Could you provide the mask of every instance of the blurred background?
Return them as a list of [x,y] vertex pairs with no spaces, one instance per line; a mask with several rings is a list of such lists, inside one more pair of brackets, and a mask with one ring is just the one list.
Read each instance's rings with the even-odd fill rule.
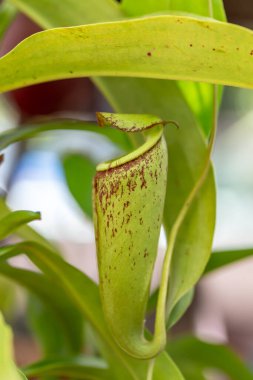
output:
[[[90,183],[97,163],[120,153],[108,140],[90,132],[74,132],[60,131],[46,133],[25,143],[16,144],[5,150],[5,164],[0,166],[0,187],[1,195],[6,195],[9,206],[13,209],[27,209],[41,212],[43,220],[31,223],[33,227],[46,237],[58,243],[68,259],[94,279],[97,279],[94,238],[91,215],[87,200],[91,195],[91,188],[85,185]],[[253,112],[252,108],[253,92],[241,89],[225,88],[219,119],[219,129],[213,158],[217,182],[217,223],[214,244],[214,249],[245,247],[253,247]],[[175,334],[179,334],[183,331],[192,331],[200,337],[210,341],[228,343],[251,364],[253,363],[253,284],[253,260],[247,259],[238,264],[232,265],[204,278],[198,287],[193,305],[175,329]],[[107,111],[111,109],[89,79],[72,79],[48,83],[25,88],[11,92],[0,98],[0,132],[14,127],[18,124],[53,115],[62,115],[87,120],[95,120],[95,111]],[[0,308],[4,309],[15,328],[17,361],[22,365],[39,357],[39,348],[30,336],[29,328],[23,316],[26,302],[25,296],[19,288],[12,294],[3,290],[10,284],[0,277]],[[19,13],[0,46],[0,55],[4,54],[30,34],[37,32],[40,29],[23,15]],[[224,0],[228,21],[253,28],[253,7],[252,0]],[[71,194],[69,188],[75,189],[78,182],[81,194],[86,193],[80,201],[83,207],[77,204]],[[70,176],[72,165],[79,165],[80,170],[74,179]],[[15,265],[30,266],[24,257],[20,257]],[[157,283],[159,268],[159,262],[153,284]],[[165,241],[162,234],[160,245],[164,249]],[[21,306],[14,308],[13,299]],[[19,349],[26,342],[26,349]]]

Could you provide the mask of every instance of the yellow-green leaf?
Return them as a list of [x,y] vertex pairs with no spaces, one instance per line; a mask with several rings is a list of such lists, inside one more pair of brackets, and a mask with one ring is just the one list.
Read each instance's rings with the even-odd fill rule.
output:
[[19,380],[23,379],[23,378],[17,369],[14,363],[13,359],[12,338],[12,334],[11,330],[5,323],[2,315],[0,312],[0,378],[2,379],[15,380]]
[[252,88],[253,84],[251,73],[253,69],[253,46],[252,41],[253,31],[234,25],[216,21],[202,20],[189,17],[171,16],[158,16],[133,20],[50,30],[35,34],[24,41],[8,54],[0,59],[0,92],[24,86],[51,80],[64,78],[99,75],[104,76],[118,76],[141,77],[168,79],[181,79]]

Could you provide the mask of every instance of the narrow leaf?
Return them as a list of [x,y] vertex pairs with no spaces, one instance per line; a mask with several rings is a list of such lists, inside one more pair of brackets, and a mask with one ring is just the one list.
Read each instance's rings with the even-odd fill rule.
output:
[[213,344],[205,342],[193,337],[185,337],[174,341],[168,348],[168,350],[174,359],[179,365],[182,363],[182,368],[188,363],[197,368],[208,369],[217,369],[228,375],[231,380],[253,380],[253,375],[252,373],[235,353],[227,347],[223,345]]
[[0,134],[0,151],[12,144],[18,142],[22,141],[36,137],[41,134],[49,131],[60,130],[73,130],[88,131],[98,133],[110,139],[114,143],[115,143],[120,147],[125,150],[129,149],[130,146],[128,138],[125,133],[112,129],[102,128],[98,128],[95,123],[72,119],[58,119],[52,120],[48,119],[43,122],[39,122],[34,124],[24,125],[17,129],[12,129],[4,132]]
[[181,0],[144,0],[140,0],[137,2],[133,0],[122,0],[122,8],[124,12],[131,16],[139,16],[145,14],[158,12],[165,11],[173,11],[190,13],[193,15],[210,16],[210,7],[214,8],[213,9],[213,16],[218,20],[224,20],[225,18],[224,6],[223,5],[222,0],[214,0],[208,1],[204,0],[200,0],[197,2],[193,2]]
[[191,304],[194,296],[194,289],[192,289],[186,293],[178,302],[174,307],[171,312],[168,322],[168,327],[170,328],[178,322],[184,314]]
[[[253,69],[252,50],[252,31],[232,24],[209,20],[202,20],[195,18],[169,15],[144,18],[133,20],[82,26],[78,27],[53,29],[35,34],[23,41],[9,53],[0,59],[0,88],[1,92],[37,83],[58,79],[101,75],[106,76],[145,77],[153,78],[189,80],[249,88],[253,88],[253,80],[251,74]],[[13,67],[19,68],[13,71]]]
[[92,218],[92,181],[96,171],[96,165],[88,158],[80,154],[68,154],[63,157],[62,161],[65,177],[70,191],[76,201],[80,207],[88,217]]
[[48,376],[54,376],[68,378],[78,380],[90,380],[111,379],[111,374],[107,367],[106,363],[100,359],[96,358],[91,358],[87,357],[81,358],[74,358],[57,360],[48,360],[35,363],[29,366],[24,369],[25,374],[29,377],[40,377],[45,375]]
[[232,264],[243,259],[247,258],[252,257],[253,253],[253,249],[240,249],[238,250],[233,250],[221,251],[213,252],[205,269],[205,273],[203,274],[207,274],[215,270],[222,268],[227,265]]
[[1,240],[7,237],[17,229],[23,225],[35,220],[39,220],[41,219],[40,214],[39,212],[25,211],[15,211],[13,212],[12,212],[6,216],[0,219],[0,240]]
[[0,274],[14,281],[24,287],[37,296],[50,311],[52,316],[57,322],[59,328],[61,329],[65,347],[68,353],[75,353],[80,352],[82,344],[82,339],[81,335],[82,327],[82,320],[78,311],[73,303],[62,290],[59,285],[44,275],[26,270],[24,269],[14,268],[5,263],[1,262],[0,269]]
[[57,17],[57,25],[61,26],[80,25],[84,23],[91,23],[109,21],[112,19],[119,19],[123,17],[123,15],[118,4],[113,0],[104,0],[100,1],[94,0],[85,1],[79,0],[65,0],[60,2],[57,0],[45,0],[41,1],[33,0],[11,0],[22,12],[27,14],[39,24],[43,24],[47,28],[55,27],[55,20]]
[[[43,245],[49,248],[50,249],[56,250],[52,243],[51,243],[38,233],[29,226],[25,225],[19,226],[15,233],[20,237],[27,240],[34,241]],[[8,207],[4,198],[0,197],[0,217],[2,218],[8,216],[11,212],[10,208]]]

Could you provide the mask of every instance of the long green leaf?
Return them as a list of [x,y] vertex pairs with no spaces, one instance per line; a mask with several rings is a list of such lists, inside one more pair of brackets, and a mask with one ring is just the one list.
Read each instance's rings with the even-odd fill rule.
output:
[[94,0],[85,1],[81,0],[64,0],[60,2],[57,0],[45,0],[41,1],[33,0],[11,0],[21,11],[31,17],[36,22],[46,28],[51,28],[55,27],[55,21],[57,18],[57,26],[81,25],[84,23],[89,23],[102,22],[106,20],[119,19],[123,17],[123,15],[118,4],[113,0],[104,0],[100,1]]
[[23,225],[28,223],[32,221],[38,220],[41,218],[39,212],[25,211],[14,211],[0,219],[0,240],[4,239],[12,233],[17,229]]
[[74,358],[57,360],[48,360],[35,363],[27,367],[23,370],[28,377],[40,377],[45,375],[48,376],[55,376],[73,379],[78,380],[94,380],[111,379],[111,374],[107,367],[106,363],[100,359],[96,358],[85,357],[83,358]]
[[252,31],[235,25],[209,20],[201,20],[189,17],[175,16],[156,16],[127,21],[123,21],[68,28],[59,28],[38,33],[26,39],[9,53],[0,59],[0,91],[2,92],[29,85],[57,79],[97,75],[110,76],[146,77],[152,78],[189,80],[243,87],[253,88],[253,80],[251,74],[253,68]]
[[[99,294],[97,286],[84,274],[64,261],[61,257],[43,246],[32,242],[25,242],[16,245],[0,248],[0,254],[1,260],[24,253],[44,272],[56,282],[60,284],[66,293],[72,300],[78,308],[90,322],[97,333],[100,336],[103,353],[108,361],[115,377],[126,380],[132,379],[141,380],[145,375],[148,364],[144,361],[140,361],[131,358],[122,351],[114,342],[105,323],[101,306]],[[182,380],[183,378],[176,366],[166,354],[162,353],[158,357],[156,361],[156,371],[159,373],[164,367],[173,380]],[[154,380],[163,380],[163,378],[154,377]]]
[[62,130],[67,130],[71,131],[76,130],[93,132],[98,133],[106,137],[123,149],[128,150],[131,145],[130,144],[126,133],[113,129],[103,128],[99,128],[95,123],[72,119],[45,119],[44,122],[33,123],[27,125],[23,125],[18,129],[12,129],[4,132],[0,134],[0,151],[12,144],[18,142],[22,141],[36,137],[41,134],[49,131]]
[[229,265],[246,258],[252,257],[253,253],[253,249],[247,249],[229,250],[223,251],[219,251],[213,252],[206,266],[204,274],[207,274],[215,270],[217,270],[224,267],[225,266]]
[[198,0],[198,2],[194,2],[181,0],[140,0],[137,2],[133,0],[122,0],[122,8],[124,12],[131,16],[140,16],[144,14],[166,11],[170,10],[171,11],[185,12],[198,15],[205,16],[210,16],[210,8],[213,8],[213,17],[218,20],[225,20],[225,14],[223,5],[222,0],[213,0],[209,1],[203,0]]
[[204,369],[217,369],[228,375],[231,380],[253,380],[253,374],[234,352],[224,345],[213,344],[202,341],[194,337],[184,337],[173,341],[173,343],[168,347],[168,351],[179,365],[182,364],[182,370],[188,363],[193,367]]
[[[15,232],[16,234],[23,239],[34,241],[47,247],[50,249],[56,250],[52,243],[47,240],[41,235],[34,230],[29,226],[25,225],[21,225]],[[9,207],[8,207],[4,198],[0,197],[0,216],[1,218],[5,217],[11,213],[11,211]]]
[[12,338],[12,334],[11,330],[5,323],[2,315],[0,312],[0,343],[1,341],[0,348],[0,375],[1,379],[15,380],[19,380],[23,379],[23,378],[17,369],[14,363],[13,359]]
[[[20,284],[27,287],[40,298],[38,299],[30,298],[29,303],[30,307],[28,313],[29,317],[29,321],[40,342],[43,354],[47,356],[58,353],[58,355],[65,354],[79,353],[82,345],[82,334],[79,333],[82,329],[82,318],[73,305],[66,313],[66,303],[72,304],[70,299],[70,301],[61,295],[61,290],[57,290],[55,284],[51,287],[48,281],[35,276],[29,272],[25,273],[14,269],[6,267],[2,265],[0,269],[0,273],[8,276]],[[2,239],[6,233],[14,232],[20,236],[32,239],[50,247],[50,244],[28,226],[22,224],[38,218],[40,214],[29,212],[11,212],[6,205],[3,199],[0,199],[0,205],[1,225],[0,230]],[[39,307],[39,314],[34,318],[36,312]],[[43,334],[39,331],[43,328]]]
[[[71,299],[64,294],[60,286],[44,275],[26,270],[12,267],[7,264],[1,262],[0,270],[0,274],[14,281],[24,287],[37,296],[44,305],[46,305],[52,318],[53,317],[62,333],[64,343],[64,347],[62,347],[62,352],[71,354],[80,352],[82,344],[82,319]],[[67,348],[65,352],[63,350]]]
[[174,307],[171,312],[170,317],[168,322],[168,326],[171,327],[177,323],[184,314],[191,304],[193,300],[194,294],[194,289],[191,289],[183,296],[182,297]]
[[[41,300],[38,295],[35,295],[36,291],[30,290],[27,308],[26,310],[27,322],[40,348],[43,358],[61,357],[67,355],[80,354],[83,347],[84,340],[83,327],[83,318],[77,309],[71,310],[64,318],[59,314],[59,310],[51,303],[46,300],[46,302]],[[71,332],[65,322],[69,323],[68,319],[71,313],[72,315],[72,323],[75,327],[74,329],[71,325]],[[59,303],[55,296],[55,304]],[[69,303],[69,307],[73,308],[73,304]],[[69,301],[65,296],[65,303]],[[21,282],[18,283],[22,286]]]
[[92,218],[92,180],[95,175],[96,171],[96,166],[94,162],[90,159],[81,154],[66,154],[62,159],[62,163],[66,180],[70,191],[76,201],[81,208],[88,217]]

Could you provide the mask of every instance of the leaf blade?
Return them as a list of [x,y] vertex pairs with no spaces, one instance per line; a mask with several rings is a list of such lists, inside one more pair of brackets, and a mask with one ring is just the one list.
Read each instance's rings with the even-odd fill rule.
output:
[[[1,92],[37,83],[58,79],[87,76],[121,76],[189,80],[249,88],[253,88],[253,80],[251,74],[253,67],[252,37],[253,32],[245,28],[217,21],[204,21],[190,17],[174,16],[158,16],[139,19],[69,28],[59,28],[38,33],[26,39],[9,53],[0,59],[0,88]],[[19,69],[12,71],[13,65],[19,65]],[[218,41],[218,35],[223,40],[222,45]],[[136,50],[136,42],[141,47]],[[116,47],[119,54],[114,54]]]
[[90,159],[81,154],[66,154],[62,159],[62,165],[64,170],[65,178],[67,182],[68,187],[72,195],[80,207],[87,216],[91,219],[93,214],[92,205],[92,182],[96,172],[96,166],[94,162]]
[[73,131],[71,130],[87,131],[91,132],[98,133],[106,137],[116,144],[124,150],[128,150],[130,146],[128,139],[125,133],[117,130],[105,128],[99,128],[96,124],[92,122],[88,122],[76,119],[44,119],[46,120],[36,123],[32,123],[24,125],[18,129],[12,129],[4,132],[0,134],[0,150],[2,150],[14,143],[37,137],[37,136],[46,132],[60,130],[66,130]]
[[249,258],[253,255],[253,249],[249,248],[249,249],[230,250],[220,251],[216,251],[212,253],[205,269],[204,275],[209,274],[209,273],[222,268],[225,266],[232,264],[244,259]]
[[91,358],[87,357],[81,358],[79,358],[61,359],[41,361],[33,364],[27,367],[23,370],[25,374],[29,377],[40,377],[44,375],[49,376],[56,376],[63,377],[72,378],[80,380],[96,380],[105,379],[109,380],[111,375],[110,371],[109,371],[105,362],[96,358]]
[[173,341],[173,344],[168,347],[168,350],[176,362],[181,363],[187,362],[192,363],[193,366],[203,369],[208,369],[213,368],[221,370],[225,374],[229,376],[233,380],[241,379],[244,380],[253,380],[253,375],[251,371],[231,349],[223,345],[213,344],[202,341],[194,337],[185,337]]
[[40,220],[41,219],[40,212],[24,211],[18,210],[20,211],[16,211],[12,212],[5,216],[0,219],[0,240],[4,239],[7,237],[17,229],[23,225],[36,220]]
[[66,295],[63,295],[61,289],[57,284],[53,283],[46,276],[23,269],[15,268],[5,263],[1,262],[0,270],[0,274],[14,281],[34,294],[40,299],[40,301],[49,308],[58,324],[62,329],[65,344],[69,349],[68,353],[80,352],[82,343],[80,331],[81,331],[82,321],[80,318],[71,301],[66,298]]

